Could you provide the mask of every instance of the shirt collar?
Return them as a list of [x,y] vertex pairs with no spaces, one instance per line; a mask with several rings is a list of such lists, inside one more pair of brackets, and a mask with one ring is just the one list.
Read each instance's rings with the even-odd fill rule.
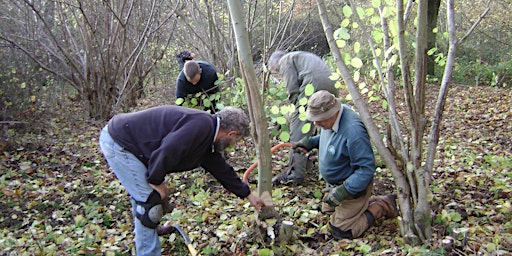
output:
[[217,137],[220,126],[220,119],[217,115],[216,118],[217,122],[215,134],[213,140],[214,143]]
[[343,105],[341,105],[340,110],[338,113],[337,117],[334,124],[333,123],[333,127],[330,129],[332,130],[336,133],[338,132],[339,128],[339,121],[340,121],[343,110]]

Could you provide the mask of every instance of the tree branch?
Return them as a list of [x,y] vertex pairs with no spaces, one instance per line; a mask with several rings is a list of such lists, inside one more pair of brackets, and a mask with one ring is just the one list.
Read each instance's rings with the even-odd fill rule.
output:
[[472,33],[483,19],[487,14],[490,10],[489,4],[490,6],[490,1],[489,1],[486,8],[483,12],[478,19],[466,33],[462,38],[457,41],[457,45],[459,45],[463,43],[468,36],[472,34]]

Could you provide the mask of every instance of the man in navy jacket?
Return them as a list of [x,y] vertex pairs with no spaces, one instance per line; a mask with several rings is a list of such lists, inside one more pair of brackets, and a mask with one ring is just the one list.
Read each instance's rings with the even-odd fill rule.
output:
[[213,175],[221,184],[224,188],[241,198],[247,198],[252,206],[257,209],[264,204],[259,197],[251,193],[249,186],[240,179],[232,167],[225,160],[221,153],[227,146],[234,146],[236,142],[249,134],[249,120],[241,109],[231,107],[227,107],[213,115],[203,111],[170,105],[151,108],[137,112],[115,115],[102,130],[99,141],[101,149],[110,167],[130,195],[134,217],[135,226],[134,230],[137,255],[161,255],[161,248],[156,229],[165,210],[165,201],[168,197],[164,181],[167,174],[188,171],[200,166]]
[[[193,96],[198,93],[203,93],[208,96],[220,92],[219,87],[215,83],[218,79],[217,73],[213,65],[204,61],[189,60],[185,62],[183,70],[180,73],[177,79],[176,90],[176,99],[182,98],[184,99],[190,96]],[[202,108],[205,110],[210,110],[211,114],[217,112],[216,104],[217,100],[213,100],[209,106]]]

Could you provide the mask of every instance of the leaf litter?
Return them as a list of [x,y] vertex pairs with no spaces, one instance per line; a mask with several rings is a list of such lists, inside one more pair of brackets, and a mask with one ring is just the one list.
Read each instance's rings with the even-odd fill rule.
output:
[[[286,221],[293,223],[295,230],[292,240],[283,244],[264,244],[255,237],[252,228],[254,213],[247,201],[238,198],[224,190],[214,178],[201,169],[169,176],[167,181],[175,200],[175,210],[164,216],[162,223],[169,221],[180,225],[192,240],[195,248],[204,255],[393,255],[447,254],[456,255],[480,254],[511,255],[512,235],[511,181],[512,177],[512,132],[511,111],[512,90],[487,87],[474,87],[454,85],[449,92],[432,182],[434,233],[430,243],[423,247],[408,247],[400,236],[396,221],[381,221],[358,239],[334,241],[327,232],[328,216],[320,212],[321,189],[326,185],[314,173],[310,173],[305,185],[275,185],[272,195],[276,207]],[[38,133],[28,132],[13,135],[0,156],[0,212],[0,249],[2,255],[130,255],[134,253],[132,226],[129,198],[116,178],[109,170],[98,148],[97,139],[103,123],[90,121],[63,109],[58,118],[50,121],[49,129],[41,129]],[[254,161],[255,151],[250,138],[228,155],[228,161],[239,170],[240,175]],[[188,251],[180,237],[172,236],[161,237],[163,255],[187,255]],[[376,172],[375,194],[392,193],[394,189],[392,177],[383,167]],[[273,156],[274,174],[285,168],[287,152],[282,150]],[[427,109],[431,112],[438,90],[431,86]],[[455,247],[449,252],[442,249],[445,239],[453,239]],[[380,107],[378,102],[370,107],[377,114]],[[256,183],[253,176],[250,180],[251,187],[256,190]],[[81,113],[78,107],[70,105],[74,113]],[[147,101],[157,105],[159,100]]]

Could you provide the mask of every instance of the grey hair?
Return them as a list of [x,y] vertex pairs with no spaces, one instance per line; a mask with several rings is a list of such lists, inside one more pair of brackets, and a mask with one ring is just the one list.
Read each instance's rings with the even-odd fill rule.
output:
[[249,135],[250,131],[249,120],[247,116],[244,111],[239,108],[231,107],[228,106],[216,113],[216,114],[220,119],[220,128],[229,131],[237,131],[238,136],[245,137]]
[[279,50],[278,50],[271,54],[268,61],[268,66],[270,70],[276,69],[274,70],[279,70],[279,68],[278,67],[280,59],[286,54],[283,51]]

